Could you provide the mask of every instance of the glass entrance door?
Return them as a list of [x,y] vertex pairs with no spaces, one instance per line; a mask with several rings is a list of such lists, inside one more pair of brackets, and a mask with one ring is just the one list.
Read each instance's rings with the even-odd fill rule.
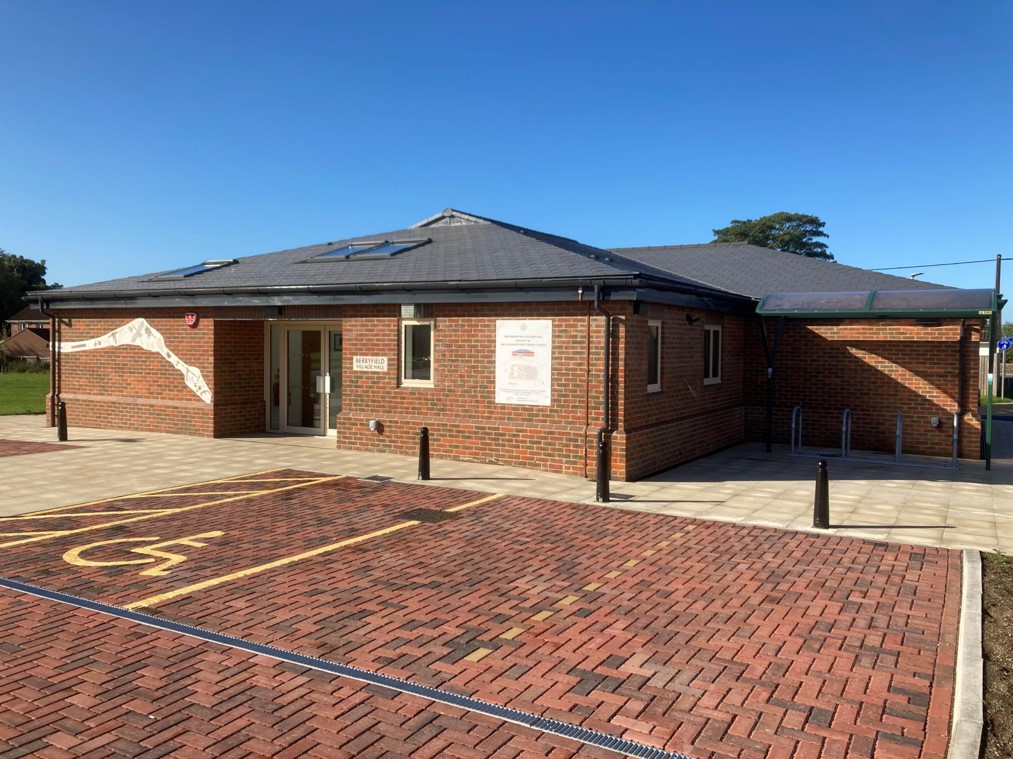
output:
[[[275,331],[272,327],[270,340],[271,372],[269,407],[270,413],[268,421],[269,428],[297,434],[325,435],[335,429],[337,416],[341,409],[341,384],[342,338],[340,329],[319,326],[313,327],[286,326]],[[279,331],[281,340],[275,338]]]
[[327,333],[328,355],[328,374],[327,415],[327,431],[332,432],[336,430],[336,419],[342,408],[342,334],[340,330],[329,329]]
[[286,347],[285,351],[287,388],[285,408],[285,431],[313,434],[323,434],[323,397],[322,350],[321,329],[288,329],[286,333]]

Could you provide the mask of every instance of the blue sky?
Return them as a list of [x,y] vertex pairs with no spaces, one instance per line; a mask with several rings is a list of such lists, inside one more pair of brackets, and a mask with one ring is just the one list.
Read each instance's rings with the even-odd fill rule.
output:
[[[72,285],[405,227],[448,206],[608,247],[709,241],[713,227],[782,210],[820,215],[838,262],[869,268],[900,266],[899,274],[962,287],[992,287],[996,254],[1013,255],[1013,2],[956,3],[940,0],[601,2],[274,2],[70,0],[0,0],[0,248],[49,263],[49,280]],[[924,268],[925,264],[978,260],[985,264]]]

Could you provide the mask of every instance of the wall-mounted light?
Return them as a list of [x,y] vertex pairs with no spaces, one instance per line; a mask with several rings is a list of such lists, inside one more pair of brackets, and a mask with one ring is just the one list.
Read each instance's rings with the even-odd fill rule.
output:
[[690,314],[687,313],[685,316],[687,323],[691,325],[696,323],[700,321],[702,317],[694,317]]

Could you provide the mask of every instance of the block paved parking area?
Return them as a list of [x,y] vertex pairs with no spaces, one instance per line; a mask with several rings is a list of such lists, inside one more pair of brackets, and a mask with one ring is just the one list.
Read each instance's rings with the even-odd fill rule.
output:
[[[952,702],[960,575],[960,552],[488,493],[281,468],[11,517],[0,520],[0,576],[395,677],[692,757],[925,757],[945,755]],[[79,755],[92,748],[129,755],[172,755],[471,756],[615,756],[611,752],[419,698],[302,668],[5,589],[0,596],[0,754]]]
[[6,758],[92,756],[204,756],[339,757],[406,756],[612,757],[616,754],[456,708],[292,666],[218,645],[196,645],[187,637],[7,591],[0,591],[3,642],[0,646],[4,667],[0,680],[0,752]]

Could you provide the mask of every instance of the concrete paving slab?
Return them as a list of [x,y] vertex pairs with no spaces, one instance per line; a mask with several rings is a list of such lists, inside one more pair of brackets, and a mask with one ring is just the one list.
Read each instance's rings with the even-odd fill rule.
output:
[[[67,444],[56,442],[56,431],[37,416],[0,417],[0,439],[47,446],[44,452],[0,458],[4,486],[0,514],[13,514],[192,481],[232,475],[283,465],[323,472],[367,476],[379,473],[402,482],[417,482],[417,460],[413,457],[337,451],[334,439],[265,435],[219,440],[71,427]],[[962,461],[960,471],[895,466],[837,459],[829,462],[832,533],[869,537],[867,525],[935,524],[950,527],[937,545],[1013,552],[1013,421],[994,422],[993,467],[988,472],[981,461]],[[804,529],[805,517],[798,510],[812,509],[817,460],[806,457],[788,457],[783,447],[766,454],[761,445],[745,444],[635,483],[613,482],[611,488],[616,497],[609,506],[738,522],[754,522]],[[495,465],[433,460],[433,483],[482,491],[532,495],[572,502],[595,503],[593,481]]]

